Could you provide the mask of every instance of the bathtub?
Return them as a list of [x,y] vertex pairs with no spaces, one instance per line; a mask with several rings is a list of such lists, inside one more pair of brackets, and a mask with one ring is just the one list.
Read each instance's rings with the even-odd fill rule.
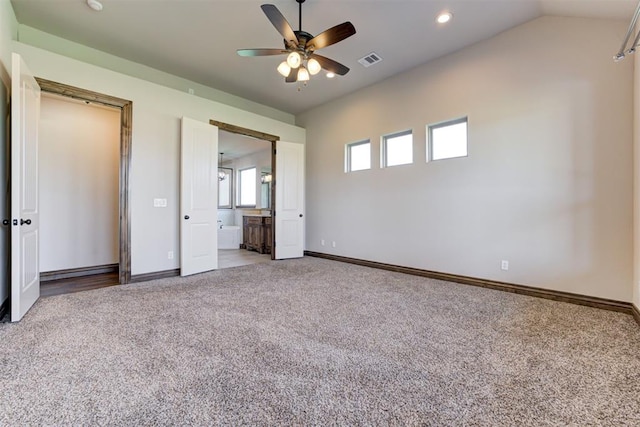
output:
[[218,230],[218,249],[239,249],[240,241],[240,226],[226,226],[222,225]]

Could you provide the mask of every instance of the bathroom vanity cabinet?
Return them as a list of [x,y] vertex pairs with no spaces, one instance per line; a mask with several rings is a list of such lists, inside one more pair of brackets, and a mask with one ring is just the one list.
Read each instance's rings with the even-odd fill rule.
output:
[[250,250],[254,250],[262,254],[271,253],[272,239],[272,220],[270,216],[243,216],[243,248]]

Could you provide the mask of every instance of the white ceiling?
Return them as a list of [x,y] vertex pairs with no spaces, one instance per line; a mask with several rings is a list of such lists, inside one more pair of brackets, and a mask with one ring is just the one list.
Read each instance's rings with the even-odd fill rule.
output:
[[[293,114],[297,114],[428,61],[455,51],[544,14],[569,16],[610,18],[629,21],[637,5],[637,0],[307,0],[303,7],[303,30],[315,35],[339,23],[351,20],[358,34],[318,52],[352,68],[348,75],[328,80],[321,74],[314,76],[307,86],[298,91],[298,84],[287,84],[275,69],[283,57],[240,58],[235,51],[242,48],[281,48],[282,38],[260,9],[260,5],[268,1],[276,5],[294,29],[298,29],[298,5],[295,0],[103,0],[103,12],[94,12],[81,0],[11,0],[19,23],[140,63]],[[374,51],[384,60],[369,68],[362,67],[356,60]],[[455,18],[445,26],[434,23],[435,16],[442,10],[450,10]],[[619,46],[611,46],[612,56]]]

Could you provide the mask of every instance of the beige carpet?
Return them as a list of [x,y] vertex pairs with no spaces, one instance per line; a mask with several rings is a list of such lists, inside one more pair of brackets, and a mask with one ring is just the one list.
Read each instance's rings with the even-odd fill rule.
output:
[[499,426],[532,425],[640,425],[640,328],[629,315],[311,258],[233,268],[182,279],[168,279],[41,299],[20,324],[0,324],[0,374],[3,390],[0,402],[0,425],[482,425]]

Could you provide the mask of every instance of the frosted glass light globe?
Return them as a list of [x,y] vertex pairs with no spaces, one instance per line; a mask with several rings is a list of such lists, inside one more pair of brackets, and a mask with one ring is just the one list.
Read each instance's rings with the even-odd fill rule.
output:
[[277,68],[277,70],[282,76],[287,77],[289,74],[291,70],[291,68],[287,63],[286,61],[282,61]]
[[311,75],[315,75],[321,71],[321,66],[318,61],[313,58],[312,58],[307,61],[307,68],[308,70]]
[[298,68],[301,64],[302,59],[299,53],[294,51],[289,54],[286,61],[290,68]]
[[297,77],[297,81],[308,81],[310,78],[309,73],[306,68],[304,68],[303,66],[299,69]]

